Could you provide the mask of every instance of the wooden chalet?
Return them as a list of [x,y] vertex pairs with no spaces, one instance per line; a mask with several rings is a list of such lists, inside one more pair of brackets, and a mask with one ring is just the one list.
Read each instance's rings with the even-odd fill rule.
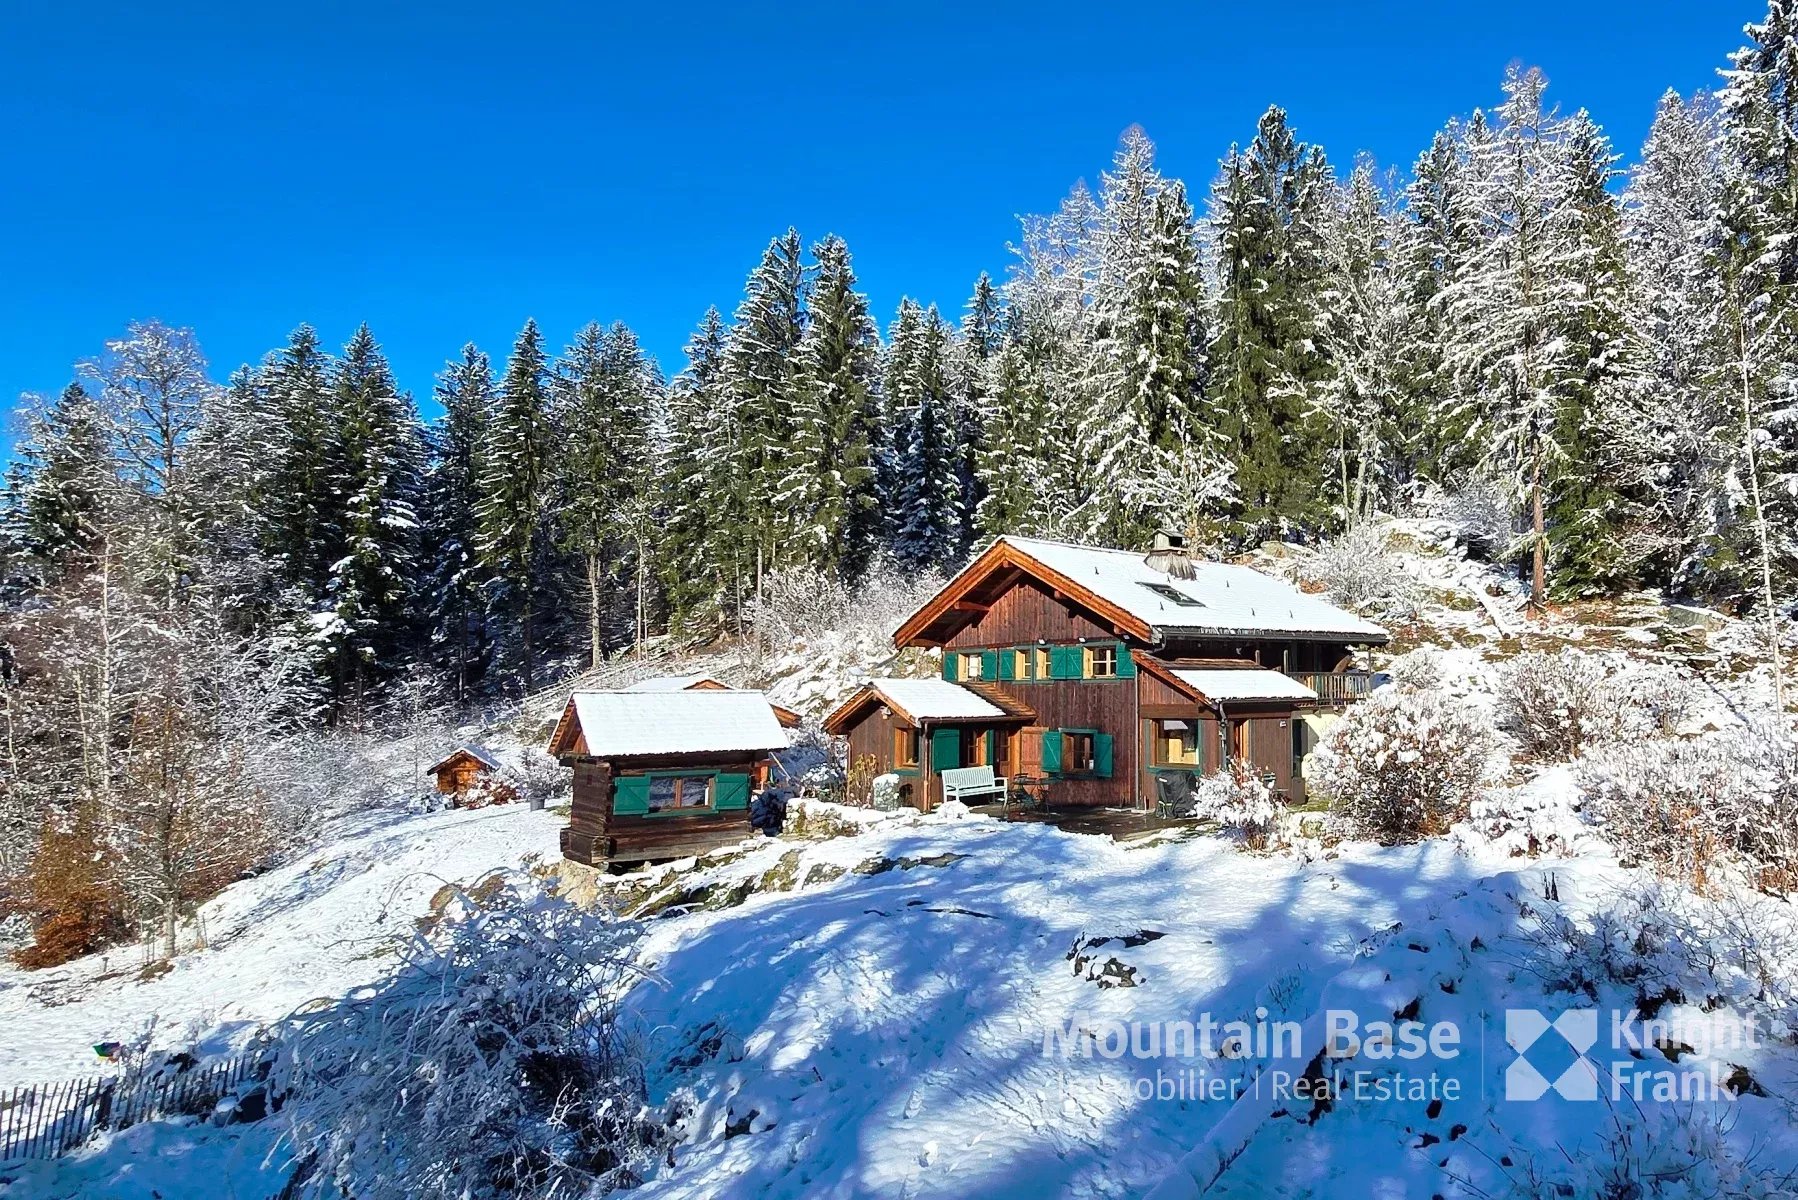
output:
[[938,779],[944,770],[985,765],[1059,806],[1155,807],[1165,773],[1208,774],[1231,762],[1245,762],[1291,800],[1304,798],[1303,761],[1326,724],[1373,686],[1370,674],[1352,669],[1357,648],[1386,643],[1386,631],[1291,585],[1245,566],[1189,560],[1175,539],[1162,535],[1149,555],[1011,536],[1001,537],[898,628],[895,645],[941,650],[941,680],[874,680],[826,717],[825,731],[847,739],[850,764],[872,760],[875,773],[896,773],[910,802],[927,810],[942,799]]
[[788,746],[788,737],[772,707],[759,692],[726,689],[577,692],[570,697],[550,741],[547,752],[575,771],[570,823],[560,836],[563,857],[592,866],[646,862],[695,855],[750,835],[749,805],[754,794],[767,784],[773,753]]
[[[625,687],[623,691],[637,693],[656,693],[694,690],[703,691],[728,691],[737,690],[712,677],[701,674],[654,677],[638,681]],[[784,728],[797,728],[803,722],[800,714],[795,711],[769,702],[770,707]]]
[[517,799],[517,790],[497,757],[484,747],[476,744],[466,744],[457,747],[441,760],[426,769],[434,778],[438,793],[454,798],[452,803],[460,805],[476,798],[481,803],[506,803]]

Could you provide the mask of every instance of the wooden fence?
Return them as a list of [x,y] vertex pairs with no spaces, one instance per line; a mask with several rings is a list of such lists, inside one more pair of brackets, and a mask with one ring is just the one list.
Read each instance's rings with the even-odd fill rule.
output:
[[169,1063],[147,1068],[129,1068],[117,1074],[0,1090],[0,1159],[53,1159],[75,1149],[101,1130],[117,1130],[157,1117],[181,1114],[204,1115],[246,1080],[259,1077],[266,1071],[263,1055],[249,1054],[179,1070]]

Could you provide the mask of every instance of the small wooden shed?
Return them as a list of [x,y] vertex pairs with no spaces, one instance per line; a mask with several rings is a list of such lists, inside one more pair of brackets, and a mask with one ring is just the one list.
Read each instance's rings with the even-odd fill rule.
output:
[[483,803],[505,803],[517,799],[516,787],[505,776],[505,769],[491,751],[477,744],[465,744],[457,747],[441,760],[426,770],[435,778],[437,792],[455,798],[454,803],[461,804],[476,796]]
[[788,745],[788,737],[769,702],[759,692],[723,689],[578,692],[569,697],[547,751],[575,772],[570,824],[560,835],[565,858],[592,866],[646,862],[695,855],[750,835],[749,802],[767,783],[774,753]]

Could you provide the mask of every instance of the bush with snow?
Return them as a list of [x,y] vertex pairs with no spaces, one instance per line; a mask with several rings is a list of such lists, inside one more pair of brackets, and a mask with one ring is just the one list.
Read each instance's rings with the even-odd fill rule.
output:
[[1436,498],[1433,507],[1437,516],[1453,526],[1460,541],[1476,556],[1487,559],[1497,559],[1507,554],[1519,528],[1517,504],[1498,481],[1476,476],[1466,480],[1456,489]]
[[1555,651],[1532,651],[1516,656],[1500,674],[1496,691],[1497,711],[1502,728],[1513,738],[1522,756],[1547,761],[1568,761],[1591,745],[1673,731],[1687,717],[1693,704],[1693,690],[1686,678],[1669,666],[1636,662],[1621,655],[1593,653],[1565,646]]
[[1442,693],[1390,687],[1375,691],[1331,729],[1312,757],[1309,780],[1312,790],[1329,802],[1332,824],[1341,834],[1389,843],[1408,841],[1446,831],[1491,781],[1495,739],[1477,713]]
[[278,1033],[274,1086],[288,1097],[284,1111],[298,1153],[316,1155],[319,1193],[352,1195],[369,1200],[423,1196],[572,1195],[635,1182],[659,1127],[647,1118],[640,1067],[613,1020],[613,1004],[632,972],[633,928],[549,895],[524,875],[494,874],[458,894],[435,928],[406,942],[399,968],[385,981],[320,1010],[300,1014]]
[[1749,870],[1757,887],[1784,894],[1798,888],[1798,744],[1786,730],[1767,726],[1739,727],[1702,740],[1636,739],[1600,746],[1579,763],[1578,776],[1592,816],[1625,858],[1646,863],[1659,872],[1706,891],[1723,858],[1735,859]]
[[1322,589],[1332,602],[1358,613],[1385,617],[1408,616],[1415,611],[1419,593],[1414,581],[1389,546],[1389,527],[1382,523],[1363,523],[1351,527],[1338,537],[1323,543],[1298,563],[1299,579]]
[[1260,847],[1277,840],[1285,807],[1272,786],[1242,763],[1233,763],[1228,768],[1203,777],[1197,782],[1189,815],[1202,820],[1214,820],[1226,828],[1240,833],[1249,845]]

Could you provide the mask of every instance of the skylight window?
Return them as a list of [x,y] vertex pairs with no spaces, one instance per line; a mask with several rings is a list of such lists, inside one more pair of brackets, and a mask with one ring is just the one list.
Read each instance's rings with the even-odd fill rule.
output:
[[1140,585],[1162,598],[1184,607],[1205,607],[1202,602],[1182,592],[1170,585],[1158,583],[1142,582]]

